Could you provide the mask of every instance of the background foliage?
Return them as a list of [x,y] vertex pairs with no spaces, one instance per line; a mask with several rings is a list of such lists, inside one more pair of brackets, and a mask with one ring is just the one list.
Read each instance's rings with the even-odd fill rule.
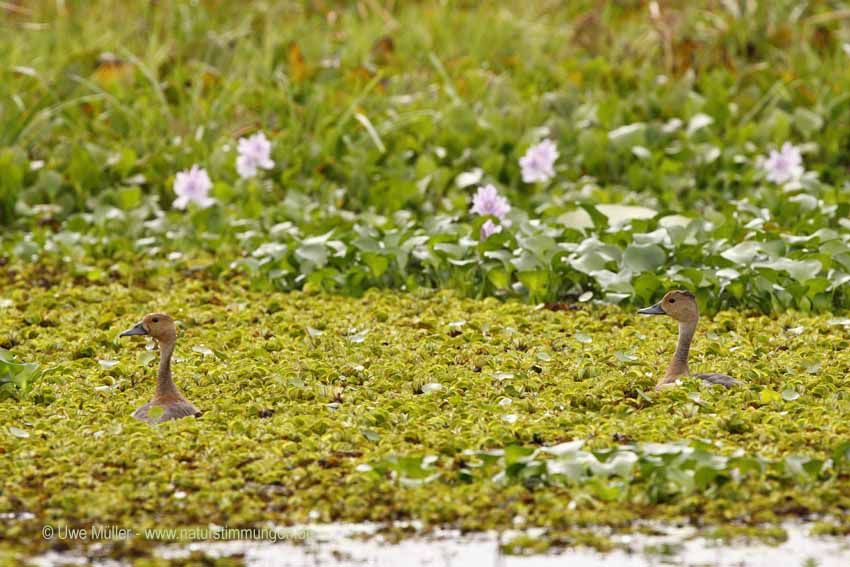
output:
[[[225,277],[243,271],[257,287],[325,289],[358,295],[368,288],[454,288],[469,296],[514,296],[533,301],[564,299],[649,302],[671,285],[693,289],[705,309],[744,304],[763,310],[844,308],[850,272],[848,175],[850,34],[842,2],[536,2],[132,2],[118,10],[109,2],[38,2],[0,7],[2,74],[0,90],[0,262],[57,264],[88,281],[129,280],[174,269]],[[513,204],[511,229],[479,243],[480,218],[469,216],[468,207],[478,179],[496,184]],[[188,213],[171,209],[173,175],[196,163],[209,169],[218,205]],[[240,180],[233,169],[236,139],[259,129],[271,138],[276,169],[256,180]],[[766,181],[758,159],[788,140],[802,148],[808,175],[784,187]],[[545,137],[557,142],[560,152],[555,179],[547,184],[522,184],[517,161],[530,145]]]

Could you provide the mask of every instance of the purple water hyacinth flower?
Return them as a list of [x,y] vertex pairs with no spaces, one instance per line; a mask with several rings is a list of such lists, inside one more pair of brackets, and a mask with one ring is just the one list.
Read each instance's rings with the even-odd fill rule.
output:
[[789,142],[785,142],[782,146],[780,150],[772,150],[762,166],[767,173],[766,180],[779,184],[785,183],[792,180],[797,179],[802,176],[805,170],[802,164],[802,156],[799,149]]
[[209,193],[212,187],[212,183],[206,170],[194,164],[191,169],[177,173],[173,186],[174,191],[178,198],[173,202],[173,206],[178,209],[186,209],[190,202],[194,202],[202,208],[206,208],[215,203],[215,199],[209,197]]
[[260,169],[270,170],[275,166],[274,161],[270,158],[271,150],[271,144],[263,132],[259,132],[249,137],[243,137],[238,140],[237,150],[238,154],[236,162],[236,168],[239,175],[244,179],[255,177]]
[[556,144],[552,140],[544,139],[543,141],[529,148],[525,154],[519,161],[523,182],[527,183],[546,182],[553,178],[555,174],[554,167],[555,162],[559,156]]
[[510,211],[511,207],[508,201],[505,197],[500,196],[495,186],[491,185],[487,185],[479,188],[473,199],[473,204],[469,212],[483,216],[490,215],[502,220]]
[[490,237],[491,235],[501,233],[504,227],[495,223],[489,218],[481,227],[480,232],[480,240],[483,241]]

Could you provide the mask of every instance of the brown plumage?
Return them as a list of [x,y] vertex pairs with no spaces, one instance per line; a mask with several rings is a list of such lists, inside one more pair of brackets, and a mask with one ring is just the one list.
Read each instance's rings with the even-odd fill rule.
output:
[[668,315],[678,322],[679,328],[677,347],[673,357],[663,377],[656,386],[656,390],[674,385],[677,378],[691,376],[712,384],[718,384],[728,388],[743,383],[727,375],[716,373],[691,374],[688,365],[688,358],[690,346],[699,320],[699,311],[694,295],[687,291],[672,290],[666,293],[661,301],[650,307],[639,310],[638,313],[650,315]]
[[[201,412],[182,395],[173,380],[171,369],[171,360],[175,348],[177,335],[174,320],[168,315],[161,313],[155,313],[144,316],[143,320],[130,329],[120,334],[119,336],[149,335],[159,343],[160,351],[160,360],[155,393],[152,401],[138,408],[132,415],[137,419],[151,423],[160,423],[168,420],[191,416],[199,416]],[[162,414],[149,416],[149,412],[153,407],[161,408]]]

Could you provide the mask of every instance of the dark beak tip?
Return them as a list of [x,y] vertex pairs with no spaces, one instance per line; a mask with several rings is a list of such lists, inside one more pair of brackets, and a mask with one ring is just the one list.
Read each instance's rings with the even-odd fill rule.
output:
[[119,334],[119,337],[133,336],[140,335],[144,335],[148,334],[142,323],[138,323],[138,324],[131,328]]
[[638,310],[638,314],[651,315],[664,315],[666,314],[659,304],[656,304],[649,307]]

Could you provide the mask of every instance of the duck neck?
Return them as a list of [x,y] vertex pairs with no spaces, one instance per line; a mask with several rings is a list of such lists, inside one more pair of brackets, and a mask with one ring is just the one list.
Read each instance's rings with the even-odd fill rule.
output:
[[174,341],[160,342],[160,359],[155,399],[180,397],[180,393],[172,379],[171,362],[176,342]]
[[665,381],[671,381],[677,377],[686,376],[690,374],[688,363],[689,350],[697,325],[698,320],[684,322],[679,322],[679,326],[677,347],[673,357],[666,371],[665,377]]

